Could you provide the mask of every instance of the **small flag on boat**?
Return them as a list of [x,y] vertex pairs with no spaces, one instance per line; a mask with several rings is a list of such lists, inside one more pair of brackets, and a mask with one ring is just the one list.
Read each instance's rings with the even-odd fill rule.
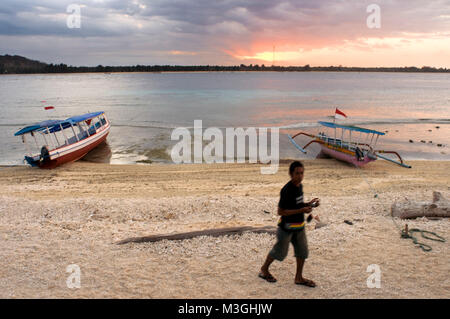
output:
[[335,114],[335,119],[343,119],[348,117],[341,111],[337,108],[336,107]]
[[47,106],[43,108],[46,110],[54,109],[54,106]]

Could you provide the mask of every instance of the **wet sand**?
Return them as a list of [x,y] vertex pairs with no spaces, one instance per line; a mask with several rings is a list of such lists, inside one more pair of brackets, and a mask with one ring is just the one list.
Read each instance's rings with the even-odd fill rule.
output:
[[[277,221],[276,210],[280,188],[288,181],[287,163],[282,164],[276,175],[262,175],[257,164],[180,165],[114,165],[77,162],[48,171],[23,167],[0,167],[0,298],[450,298],[449,242],[423,241],[433,247],[432,252],[425,252],[414,246],[411,240],[401,239],[395,224],[433,231],[449,240],[450,236],[449,219],[431,220],[421,218],[407,222],[390,218],[390,206],[396,200],[431,200],[433,191],[439,191],[449,199],[450,162],[426,161],[411,162],[413,169],[406,169],[379,160],[359,170],[339,162],[325,159],[305,161],[306,170],[303,184],[306,200],[319,196],[322,204],[315,211],[327,226],[314,230],[314,221],[306,227],[311,257],[306,262],[304,275],[318,283],[316,289],[294,285],[295,261],[292,248],[284,262],[274,262],[270,271],[279,281],[271,285],[256,276],[275,239],[271,234],[248,234],[216,238],[202,237],[181,241],[116,245],[118,241],[130,237],[172,233],[232,226],[275,226]],[[68,289],[66,282],[69,275],[65,268],[72,264],[79,265],[81,272],[81,289]],[[381,272],[381,288],[367,288],[367,280],[371,273],[366,271],[370,264],[379,265]],[[353,225],[345,224],[344,220],[352,221]]]

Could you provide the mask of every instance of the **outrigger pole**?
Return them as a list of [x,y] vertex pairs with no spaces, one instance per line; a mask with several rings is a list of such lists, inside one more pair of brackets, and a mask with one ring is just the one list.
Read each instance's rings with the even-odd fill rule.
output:
[[298,133],[291,137],[288,133],[287,135],[288,137],[295,147],[303,153],[307,153],[305,149],[308,146],[312,143],[315,142],[319,142],[320,144],[320,141],[314,140],[309,143],[303,148],[296,143],[294,139],[296,136],[300,135],[304,135],[308,136],[312,138],[315,138],[315,136],[307,133],[301,132]]
[[[398,153],[393,151],[389,151],[377,150],[373,153],[375,153],[375,156],[391,162],[406,168],[411,168],[412,166],[405,164],[404,164],[402,159]],[[399,157],[400,161],[401,162],[398,162],[387,157],[383,156],[377,153],[390,153],[395,154]]]
[[291,137],[288,133],[287,135],[288,137],[295,147],[303,153],[307,154],[306,153],[306,150],[305,150],[297,144],[293,138],[294,137]]

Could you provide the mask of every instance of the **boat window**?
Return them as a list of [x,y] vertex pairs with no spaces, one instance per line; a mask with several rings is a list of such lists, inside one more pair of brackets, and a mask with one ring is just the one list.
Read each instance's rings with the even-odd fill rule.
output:
[[56,146],[59,147],[65,144],[65,138],[61,131],[61,130],[50,134],[55,143]]
[[96,128],[97,129],[101,127],[101,123],[99,118],[95,118],[96,120],[95,126]]
[[63,132],[65,136],[67,139],[67,143],[68,145],[73,144],[77,142],[77,137],[74,135],[76,134],[75,129],[72,129],[72,126],[67,126],[69,127],[65,128]]
[[76,131],[78,130],[78,136],[79,140],[85,139],[88,135],[84,125],[82,124],[85,122],[78,122],[76,126],[78,129],[76,129]]
[[93,125],[89,127],[89,135],[92,135],[96,133],[96,129],[95,129],[94,125]]

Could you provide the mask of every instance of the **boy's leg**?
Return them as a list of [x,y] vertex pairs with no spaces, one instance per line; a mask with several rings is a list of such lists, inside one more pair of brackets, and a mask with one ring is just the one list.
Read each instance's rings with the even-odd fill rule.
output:
[[292,236],[290,233],[286,232],[279,228],[278,227],[277,234],[277,241],[272,249],[267,256],[259,274],[259,278],[260,277],[270,282],[276,282],[276,279],[271,275],[269,271],[269,267],[275,259],[282,261],[286,256],[288,252],[289,244]]
[[297,265],[297,267],[295,279],[295,283],[302,281],[303,277],[302,278],[302,274],[304,263],[305,260],[301,258],[296,257]]
[[295,284],[304,285],[311,287],[315,287],[317,285],[311,280],[309,280],[303,277],[302,274],[304,264],[305,260],[301,258],[296,258],[297,262],[297,268],[295,280]]
[[270,256],[270,254],[268,254],[266,259],[262,267],[261,268],[260,277],[270,282],[276,282],[276,279],[271,275],[269,271],[269,267],[271,264],[275,259]]
[[266,259],[265,262],[261,268],[261,270],[263,273],[267,273],[270,265],[271,265],[271,264],[275,259],[270,256],[270,254],[268,254]]
[[317,285],[311,280],[309,280],[303,277],[302,273],[305,260],[307,259],[309,254],[308,252],[308,248],[305,229],[296,232],[291,241],[294,247],[294,250],[297,263],[297,269],[295,279],[295,284],[305,285],[310,287],[314,287]]

